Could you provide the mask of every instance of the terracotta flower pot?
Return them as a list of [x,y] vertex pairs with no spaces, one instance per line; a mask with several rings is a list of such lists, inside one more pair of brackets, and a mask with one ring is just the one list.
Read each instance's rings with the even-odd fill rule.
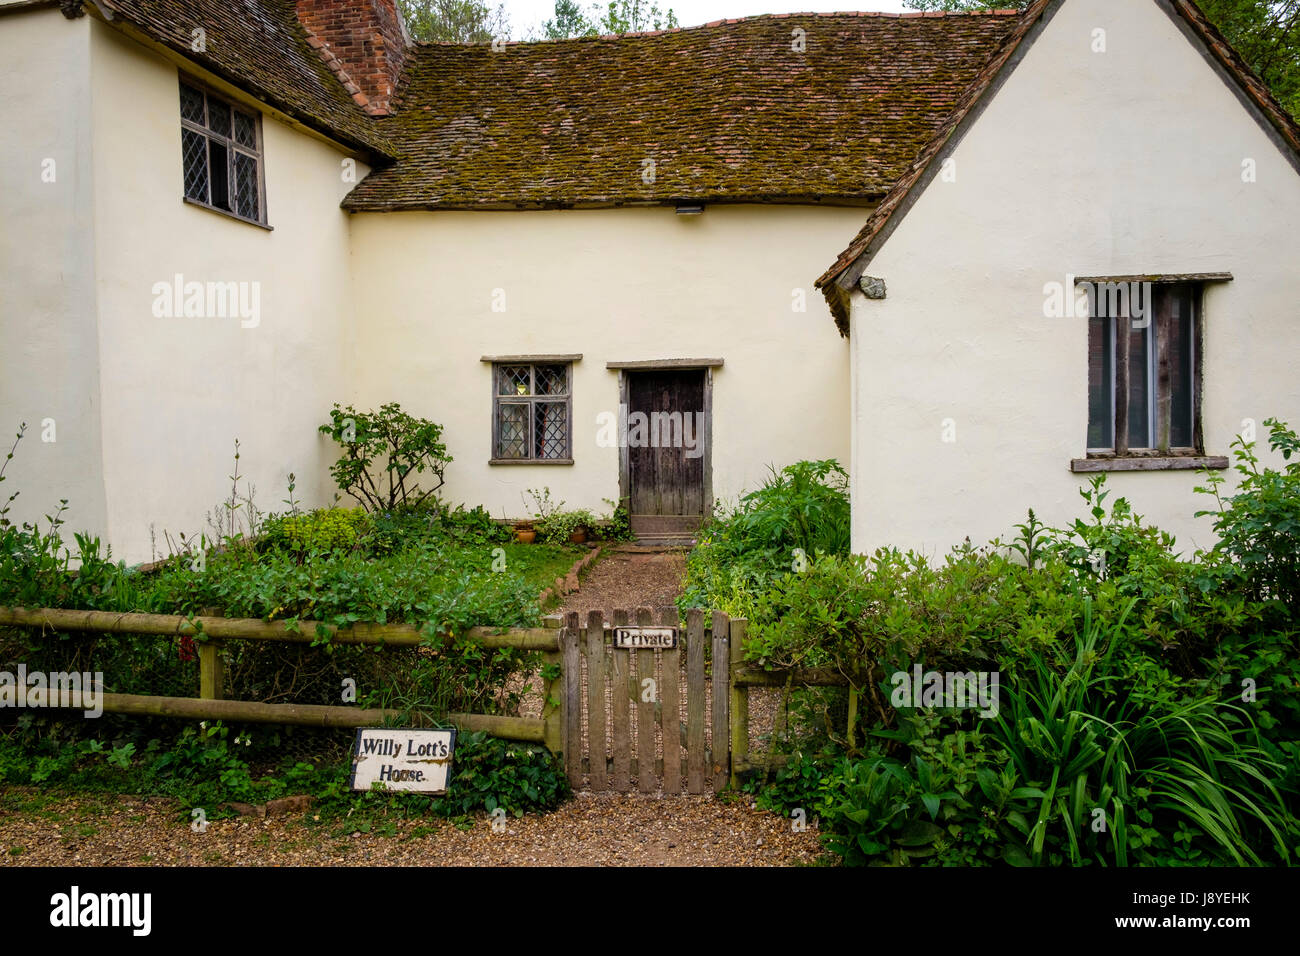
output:
[[516,529],[515,536],[517,542],[525,544],[533,543],[535,541],[537,532],[533,529]]
[[575,544],[581,544],[586,542],[587,538],[586,528],[578,528],[571,533],[568,539],[569,542]]

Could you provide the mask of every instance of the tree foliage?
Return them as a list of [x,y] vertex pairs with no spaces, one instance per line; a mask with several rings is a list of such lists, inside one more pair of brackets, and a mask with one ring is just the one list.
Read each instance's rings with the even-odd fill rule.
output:
[[486,43],[496,38],[509,38],[511,28],[503,3],[492,8],[478,0],[396,0],[412,39],[434,42]]
[[[1292,115],[1300,119],[1300,0],[1196,0],[1209,20],[1218,28]],[[915,10],[948,12],[1007,8],[1026,9],[1033,0],[905,0],[905,5]]]
[[575,0],[555,0],[555,17],[543,24],[542,30],[544,39],[557,39],[667,29],[677,27],[679,23],[673,9],[661,10],[653,0],[611,0],[605,7],[594,3],[585,12]]

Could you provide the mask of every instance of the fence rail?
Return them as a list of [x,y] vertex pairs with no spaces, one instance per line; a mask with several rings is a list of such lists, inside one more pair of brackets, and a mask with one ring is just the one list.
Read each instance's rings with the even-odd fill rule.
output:
[[[0,608],[0,625],[51,630],[199,638],[200,694],[195,698],[103,693],[99,698],[103,711],[117,714],[306,725],[325,727],[377,727],[400,715],[400,711],[329,705],[282,704],[229,700],[223,698],[224,673],[219,648],[227,641],[314,643],[326,635],[330,643],[398,647],[427,646],[454,639],[446,634],[429,639],[425,629],[409,624],[360,624],[344,627],[313,621],[288,622],[206,616],[186,616],[44,608]],[[447,716],[460,730],[485,732],[506,739],[543,744],[556,754],[564,747],[559,707],[547,702],[541,719],[497,715],[454,713]],[[559,617],[551,617],[543,628],[469,628],[463,636],[490,648],[508,648],[541,652],[548,663],[559,662]],[[547,701],[558,699],[557,678],[545,686]],[[56,701],[59,708],[84,709],[66,697]]]

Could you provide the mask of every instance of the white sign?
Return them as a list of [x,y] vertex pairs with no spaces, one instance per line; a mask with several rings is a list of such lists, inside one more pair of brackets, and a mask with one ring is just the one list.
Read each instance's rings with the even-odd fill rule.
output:
[[452,761],[456,736],[455,729],[417,729],[368,728],[357,730],[351,786],[352,790],[370,790],[375,783],[381,783],[384,789],[440,793],[446,792],[449,769]]
[[677,627],[620,627],[614,629],[614,647],[619,648],[652,649],[670,649],[676,647]]

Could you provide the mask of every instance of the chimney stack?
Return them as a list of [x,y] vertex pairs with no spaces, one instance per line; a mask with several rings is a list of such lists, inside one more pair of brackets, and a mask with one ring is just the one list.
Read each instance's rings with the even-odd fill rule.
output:
[[359,105],[372,116],[384,116],[390,114],[390,101],[395,92],[406,56],[409,39],[394,0],[295,0],[298,19],[307,31],[309,44],[317,50]]

